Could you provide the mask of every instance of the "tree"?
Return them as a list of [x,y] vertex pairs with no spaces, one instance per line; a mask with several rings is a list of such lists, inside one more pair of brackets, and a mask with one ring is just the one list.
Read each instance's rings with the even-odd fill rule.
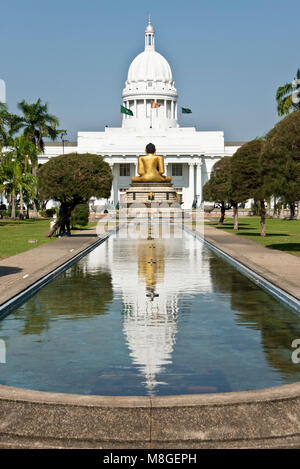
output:
[[288,83],[278,88],[276,95],[278,116],[283,116],[293,111],[300,109],[300,69],[298,69],[295,80],[291,83]]
[[223,224],[226,209],[233,207],[234,213],[234,229],[238,229],[238,203],[234,200],[231,183],[231,157],[226,156],[216,162],[213,167],[209,181],[203,186],[203,196],[204,200],[216,202],[220,204],[221,208],[221,216],[219,220],[219,225]]
[[58,118],[48,112],[48,103],[42,104],[40,97],[36,102],[37,103],[30,104],[23,100],[17,105],[23,114],[23,118],[24,136],[33,143],[40,150],[44,151],[44,138],[49,138],[54,141],[59,134],[57,127],[59,124]]
[[[37,153],[38,151],[33,143],[29,141],[22,135],[11,139],[10,145],[10,149],[7,153],[8,157],[12,160],[16,161],[19,165],[22,175],[22,179],[24,188],[21,183],[19,192],[20,196],[20,210],[23,217],[23,200],[24,190],[26,193],[26,199],[30,198],[35,196],[35,186],[37,182],[36,177],[32,173],[32,168],[37,165]],[[30,185],[30,191],[28,189]]]
[[14,134],[18,132],[22,126],[22,118],[14,114],[8,112],[6,104],[0,102],[0,154],[2,151],[3,147],[11,145]]
[[274,128],[267,134],[262,154],[262,168],[264,180],[266,188],[266,193],[270,196],[281,197],[284,203],[293,204],[295,200],[300,200],[300,109],[292,113],[276,124]]
[[255,139],[246,143],[239,148],[232,157],[232,189],[236,197],[240,200],[246,200],[252,198],[259,201],[260,211],[261,236],[265,236],[266,232],[265,227],[265,217],[266,213],[265,206],[265,191],[264,179],[262,174],[261,157],[264,141],[261,139]]
[[[23,100],[17,105],[23,114],[23,124],[24,130],[23,132],[26,139],[34,144],[38,152],[43,151],[45,146],[44,142],[44,138],[49,138],[54,141],[59,136],[60,132],[57,128],[59,121],[57,117],[49,113],[47,103],[43,104],[40,98],[34,103],[30,104]],[[37,163],[33,168],[33,174],[37,176]],[[36,217],[37,213],[36,201],[34,201],[34,211]],[[37,197],[37,189],[36,191],[36,199]]]
[[13,220],[16,216],[16,206],[17,194],[25,191],[32,196],[34,192],[34,186],[37,182],[35,177],[31,174],[24,174],[22,170],[22,164],[17,158],[13,158],[11,153],[7,153],[1,157],[0,166],[0,193],[5,191],[6,195],[10,197],[11,201],[11,217]]
[[109,164],[100,156],[87,153],[83,154],[71,153],[72,154],[61,155],[51,159],[40,168],[38,173],[39,189],[42,197],[46,199],[53,199],[60,202],[61,206],[60,216],[57,222],[49,232],[47,237],[51,237],[56,230],[62,225],[75,207],[80,204],[86,204],[91,197],[104,198],[108,198],[110,195],[112,180],[112,173]]

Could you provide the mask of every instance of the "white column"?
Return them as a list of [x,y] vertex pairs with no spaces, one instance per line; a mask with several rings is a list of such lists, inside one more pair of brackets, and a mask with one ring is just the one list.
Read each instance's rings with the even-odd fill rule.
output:
[[167,118],[167,101],[165,98],[164,102],[165,110],[165,118]]
[[118,200],[118,181],[119,177],[118,173],[119,169],[119,164],[115,164],[114,166],[113,181],[113,203],[116,207]]
[[198,195],[197,206],[201,206],[200,205],[202,201],[202,162],[197,162],[196,167],[196,195]]
[[134,117],[137,118],[137,100],[134,100]]
[[[113,181],[112,184],[110,197],[110,199],[114,204],[114,190]],[[112,162],[109,163],[110,167],[111,171],[112,171],[113,179],[114,181],[114,163]]]
[[177,114],[177,101],[175,104],[175,119],[177,120],[178,119]]
[[144,99],[144,117],[147,118],[147,108],[146,99]]
[[164,164],[165,170],[164,174],[167,175],[168,162],[164,160]]
[[171,100],[171,119],[174,119],[174,102],[175,101]]
[[192,206],[194,199],[195,194],[194,189],[194,163],[189,163],[189,189],[190,207],[188,208],[192,208]]

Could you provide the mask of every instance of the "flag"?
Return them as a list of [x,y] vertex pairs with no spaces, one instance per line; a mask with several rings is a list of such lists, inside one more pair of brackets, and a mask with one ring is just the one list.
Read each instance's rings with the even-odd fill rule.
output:
[[187,108],[183,108],[182,106],[181,110],[183,114],[184,113],[188,114],[192,113],[191,109]]
[[154,101],[152,101],[152,103],[151,107],[154,108],[158,108],[163,104],[160,104]]
[[128,109],[125,107],[121,105],[120,108],[120,112],[124,114],[126,114],[132,116],[133,116],[133,112],[129,109]]

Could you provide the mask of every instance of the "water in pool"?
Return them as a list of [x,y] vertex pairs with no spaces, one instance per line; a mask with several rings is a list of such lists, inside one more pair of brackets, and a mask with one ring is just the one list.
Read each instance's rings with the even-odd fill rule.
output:
[[6,364],[0,364],[0,384],[53,392],[105,395],[169,395],[193,393],[214,393],[257,389],[294,382],[300,380],[300,365],[292,362],[292,341],[300,336],[300,319],[297,314],[281,304],[251,282],[189,234],[172,229],[171,239],[133,239],[122,236],[122,231],[114,235],[0,322],[0,338],[6,341]]

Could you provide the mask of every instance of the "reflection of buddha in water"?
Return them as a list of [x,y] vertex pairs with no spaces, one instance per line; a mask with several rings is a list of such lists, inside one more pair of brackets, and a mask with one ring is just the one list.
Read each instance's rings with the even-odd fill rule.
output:
[[150,142],[146,147],[146,156],[140,156],[138,160],[138,172],[139,176],[132,177],[132,182],[171,182],[171,177],[167,176],[163,176],[164,170],[164,162],[163,157],[155,154],[156,150],[155,146]]
[[155,246],[151,243],[140,243],[138,247],[138,270],[139,278],[146,283],[146,290],[149,292],[154,292],[156,287],[157,280],[163,276],[164,270],[164,245],[156,242]]

